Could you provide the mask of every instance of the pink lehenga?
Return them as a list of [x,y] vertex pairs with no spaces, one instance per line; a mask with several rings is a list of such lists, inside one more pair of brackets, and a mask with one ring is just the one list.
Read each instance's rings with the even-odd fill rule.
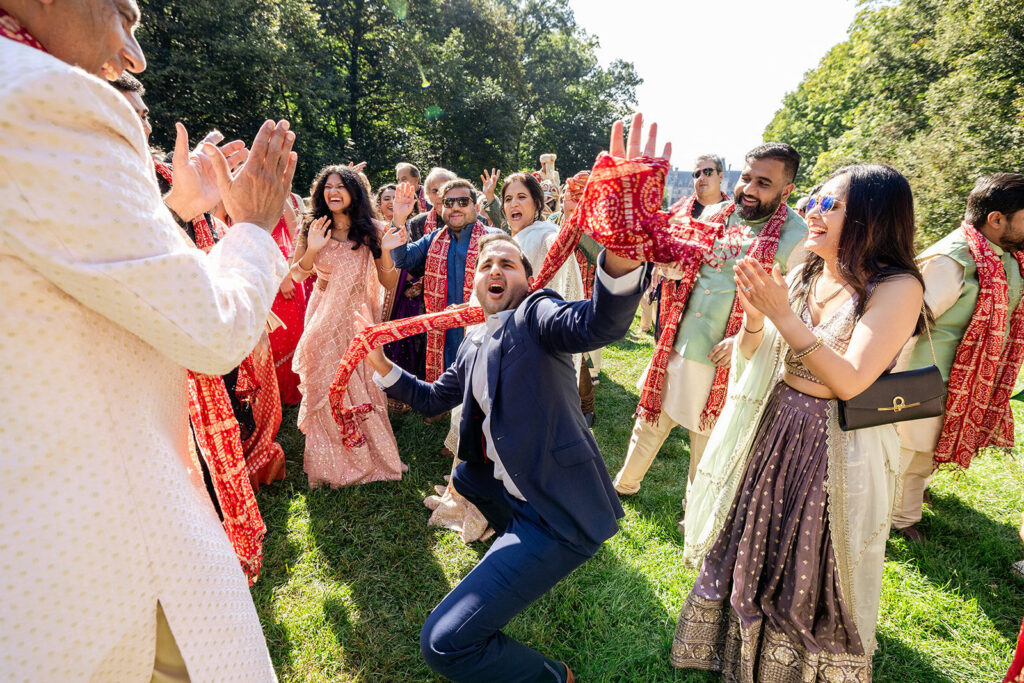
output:
[[373,370],[366,364],[360,364],[353,374],[345,398],[346,405],[371,403],[374,409],[365,416],[360,427],[366,437],[366,443],[351,450],[344,446],[339,428],[332,415],[328,391],[342,357],[355,334],[354,314],[365,302],[375,321],[380,321],[385,292],[378,279],[372,254],[364,245],[353,251],[351,241],[340,242],[332,239],[317,254],[314,265],[317,277],[307,309],[303,334],[294,353],[293,369],[299,375],[302,398],[298,418],[298,426],[305,436],[304,467],[311,489],[324,484],[333,488],[382,480],[399,480],[406,468],[400,460],[395,438],[388,418],[386,396],[372,381]]

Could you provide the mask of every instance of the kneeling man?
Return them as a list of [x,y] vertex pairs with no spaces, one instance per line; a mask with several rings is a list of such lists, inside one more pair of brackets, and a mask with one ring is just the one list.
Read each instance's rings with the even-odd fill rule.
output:
[[625,336],[649,275],[642,263],[605,252],[600,260],[592,299],[568,303],[550,289],[528,294],[533,269],[517,243],[505,234],[491,234],[481,238],[473,290],[489,318],[460,345],[455,362],[433,384],[421,381],[387,360],[379,349],[367,357],[388,396],[404,402],[425,415],[436,415],[462,404],[458,465],[452,480],[456,490],[479,508],[500,535],[477,566],[435,607],[421,631],[421,651],[430,668],[454,681],[573,681],[569,667],[529,648],[500,632],[506,623],[598,551],[601,544],[616,533],[623,512],[596,443],[581,412],[572,354],[593,351]]

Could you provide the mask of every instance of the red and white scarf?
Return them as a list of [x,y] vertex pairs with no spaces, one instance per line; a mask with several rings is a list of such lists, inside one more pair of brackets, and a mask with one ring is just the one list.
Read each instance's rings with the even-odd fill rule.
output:
[[[961,226],[976,264],[979,283],[978,299],[970,322],[956,351],[953,365],[950,372],[943,427],[934,456],[934,462],[938,464],[952,463],[965,469],[979,449],[989,446],[1011,448],[1014,443],[1014,424],[1009,400],[1024,357],[1024,307],[1019,302],[1010,319],[1010,327],[1007,335],[1007,320],[1010,315],[1007,278],[1001,261],[982,234],[965,221]],[[1024,251],[1012,253],[1024,277]]]
[[[670,214],[682,213],[682,215],[689,216],[696,218],[700,216],[692,216],[693,209],[698,197],[696,192],[686,198],[682,198],[672,205],[669,210]],[[720,191],[721,197],[721,201],[725,202],[730,200],[729,196],[724,192]]]
[[42,51],[47,52],[40,42],[33,36],[12,16],[7,12],[0,8],[0,37],[6,38]]
[[425,220],[423,232],[424,235],[429,234],[437,230],[438,218],[438,214],[437,207],[432,207],[430,211],[429,211]]
[[[440,232],[429,248],[426,259],[424,279],[424,304],[427,313],[435,313],[443,311],[447,307],[448,263],[448,254],[452,239],[451,230],[445,226]],[[444,372],[444,331],[427,331],[426,360],[426,381],[433,382]],[[472,293],[478,250],[478,242],[486,233],[483,223],[477,220],[472,227],[465,265],[463,291],[459,302],[464,303],[468,301]],[[432,211],[428,218],[428,224],[431,216],[436,214]]]
[[[691,261],[703,262],[712,255],[718,232],[699,222],[687,221],[669,223],[669,213],[660,211],[668,165],[665,159],[647,157],[625,160],[602,153],[598,158],[579,204],[570,219],[564,223],[555,242],[549,250],[530,290],[532,292],[544,287],[575,250],[584,231],[611,252],[629,259],[667,264],[680,269],[688,268]],[[438,331],[481,323],[486,317],[481,307],[469,307],[382,323],[365,329],[354,338],[341,361],[329,391],[332,413],[339,426],[346,447],[353,448],[366,442],[357,422],[373,409],[369,403],[352,406],[344,405],[348,384],[354,370],[370,351],[391,342],[425,332]]]
[[[681,271],[681,278],[677,280],[665,278],[662,285],[661,314],[662,328],[646,377],[636,415],[652,423],[657,423],[662,411],[662,397],[667,366],[676,337],[680,321],[687,304],[702,263],[690,264]],[[787,206],[783,201],[752,243],[748,252],[770,271],[777,251],[781,229],[787,217]],[[700,417],[699,428],[703,431],[710,430],[720,414],[726,398],[728,383],[728,368],[718,367],[716,371],[710,394]],[[738,333],[743,317],[739,299],[735,297],[724,337],[729,337]],[[709,219],[708,225],[720,224],[718,229],[723,230],[735,208],[735,203],[731,202]],[[695,196],[693,194],[674,214],[678,219],[688,220]]]
[[[779,244],[781,229],[786,220],[788,211],[787,204],[783,201],[756,237],[747,254],[757,260],[766,271],[771,272]],[[717,367],[710,394],[700,418],[700,429],[705,432],[713,427],[723,408],[727,396],[729,367]],[[735,336],[739,332],[743,319],[743,311],[738,297],[734,297],[733,305],[725,333],[725,338]],[[711,219],[715,222],[726,223],[735,209],[735,203],[731,203]]]

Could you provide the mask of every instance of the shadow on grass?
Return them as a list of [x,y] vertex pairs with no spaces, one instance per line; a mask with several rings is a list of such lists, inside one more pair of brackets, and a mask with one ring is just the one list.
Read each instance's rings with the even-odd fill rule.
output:
[[887,559],[911,563],[931,582],[948,592],[953,591],[967,598],[974,598],[999,632],[1010,642],[1015,642],[1020,628],[1020,616],[1024,609],[1024,592],[1019,581],[1012,577],[1011,564],[1017,560],[1017,529],[1010,525],[997,522],[967,505],[957,496],[934,493],[932,497],[934,508],[919,525],[926,539],[923,543],[910,543],[895,536],[890,539],[886,552]]
[[873,676],[876,683],[905,683],[911,681],[918,683],[954,683],[954,679],[949,677],[934,667],[931,660],[910,648],[898,640],[888,637],[883,634],[877,634],[877,648],[873,657]]

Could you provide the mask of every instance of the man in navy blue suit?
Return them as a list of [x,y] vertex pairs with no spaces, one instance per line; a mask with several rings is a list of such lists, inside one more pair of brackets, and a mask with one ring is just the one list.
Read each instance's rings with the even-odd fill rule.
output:
[[[434,384],[425,383],[388,361],[380,349],[367,356],[379,385],[391,396],[430,416],[463,404],[458,455],[462,461],[451,478],[456,490],[479,508],[499,535],[481,561],[434,609],[421,630],[421,652],[431,669],[457,682],[550,681],[561,683],[575,680],[568,666],[521,644],[500,631],[507,622],[597,552],[602,543],[616,533],[623,512],[596,443],[581,413],[572,354],[594,350],[624,337],[632,320],[651,270],[640,262],[603,252],[599,260],[593,295],[589,301],[566,302],[550,289],[528,294],[533,268],[517,243],[504,233],[481,237],[473,288],[488,318],[459,347],[455,361]],[[639,157],[641,118],[636,114],[630,134],[629,158]],[[624,157],[621,121],[613,126],[611,154]],[[654,155],[656,128],[652,125],[645,154]],[[371,322],[358,315],[360,326]]]
[[389,395],[430,416],[463,404],[458,456],[463,460],[452,477],[456,490],[477,506],[500,535],[480,563],[432,612],[421,632],[421,651],[432,669],[456,681],[572,681],[568,667],[509,638],[499,630],[513,617],[595,553],[618,530],[617,519],[624,515],[595,441],[580,411],[572,354],[599,348],[624,337],[637,307],[646,270],[640,262],[603,254],[592,300],[567,303],[549,289],[526,296],[533,269],[517,244],[504,233],[482,237],[474,288],[489,319],[460,346],[456,361],[434,384],[423,383],[375,351],[367,359],[377,372],[376,379]]

